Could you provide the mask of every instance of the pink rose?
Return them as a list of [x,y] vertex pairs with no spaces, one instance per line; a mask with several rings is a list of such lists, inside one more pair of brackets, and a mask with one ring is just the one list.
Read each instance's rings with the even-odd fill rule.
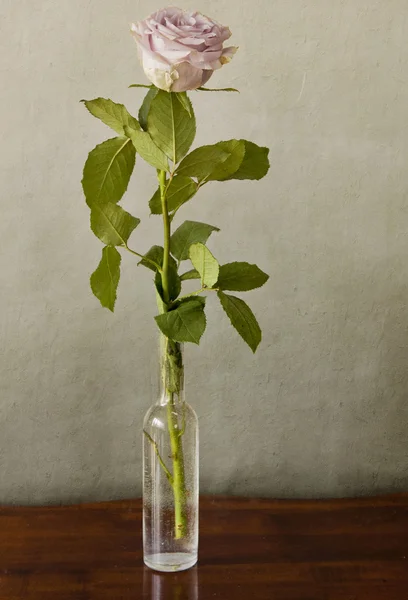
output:
[[184,11],[175,7],[170,7],[158,11],[142,21],[132,24],[131,30],[138,46],[139,57],[146,75],[155,86],[163,90],[179,92],[195,89],[205,84],[210,78],[214,71],[220,68],[231,60],[237,49],[236,47],[223,48],[223,43],[232,36],[229,29],[197,12]]

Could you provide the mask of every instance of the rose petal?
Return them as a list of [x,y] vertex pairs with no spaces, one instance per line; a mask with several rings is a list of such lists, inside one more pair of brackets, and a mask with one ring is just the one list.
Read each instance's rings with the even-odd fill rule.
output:
[[151,35],[151,41],[150,46],[153,52],[157,52],[167,59],[171,63],[178,62],[182,59],[187,57],[190,53],[192,51],[181,44],[168,40],[164,40],[160,36],[156,35]]
[[214,52],[209,50],[207,50],[204,52],[191,51],[188,57],[188,62],[197,68],[209,70],[215,70],[221,68],[220,59],[222,55],[222,50]]
[[167,17],[171,19],[176,18],[178,18],[180,14],[182,11],[183,10],[179,8],[174,6],[171,6],[164,9],[163,10],[164,14],[165,12],[165,17]]
[[167,62],[164,58],[157,54],[150,51],[145,47],[139,47],[139,56],[143,69],[150,68],[148,69],[157,68],[162,70],[166,70],[170,72],[171,68],[171,64]]
[[203,70],[202,83],[201,85],[205,85],[210,78],[213,74],[213,71],[211,70]]
[[132,23],[131,26],[131,31],[133,35],[135,35],[139,36],[143,35],[145,27],[139,22],[137,23]]
[[179,40],[180,44],[187,46],[196,50],[200,50],[204,51],[205,50],[207,46],[206,41],[203,37],[196,38],[190,37],[184,37]]
[[232,46],[224,49],[221,57],[220,60],[223,65],[229,63],[232,59],[236,52],[238,51],[238,47],[234,47]]
[[212,74],[212,71],[205,71],[196,68],[189,63],[183,62],[174,66],[174,71],[176,71],[178,75],[178,79],[174,81],[171,91],[179,92],[197,89],[197,88],[202,86],[204,82],[208,81]]
[[171,29],[165,25],[159,24],[157,24],[155,28],[152,32],[155,35],[160,35],[166,39],[173,41],[174,40],[178,40],[179,35]]
[[166,19],[166,27],[171,31],[178,37],[182,36],[183,34],[183,30],[170,20],[168,19]]
[[171,91],[174,81],[172,74],[168,71],[163,70],[158,68],[144,68],[144,71],[148,79],[158,88],[164,90],[168,92]]

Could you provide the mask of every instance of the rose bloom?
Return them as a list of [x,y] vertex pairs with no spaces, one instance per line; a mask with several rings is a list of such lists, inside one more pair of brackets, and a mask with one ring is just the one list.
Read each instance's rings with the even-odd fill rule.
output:
[[221,25],[215,21],[197,12],[184,11],[175,7],[170,7],[158,11],[142,21],[132,24],[131,29],[138,46],[139,57],[145,73],[149,80],[157,87],[166,91],[179,92],[196,89],[206,83],[214,72],[230,61],[237,50],[236,46],[223,48],[223,43],[232,36],[229,28]]

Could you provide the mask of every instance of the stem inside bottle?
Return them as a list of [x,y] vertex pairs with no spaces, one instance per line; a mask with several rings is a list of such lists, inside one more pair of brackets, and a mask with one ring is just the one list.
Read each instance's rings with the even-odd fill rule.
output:
[[167,422],[171,448],[172,476],[171,484],[173,489],[174,501],[175,539],[182,539],[186,533],[187,521],[187,498],[185,480],[185,473],[183,447],[183,437],[185,426],[182,419],[180,424],[178,413],[175,409],[176,403],[184,405],[184,372],[182,350],[181,345],[163,336],[161,343],[161,366],[162,400],[167,406]]

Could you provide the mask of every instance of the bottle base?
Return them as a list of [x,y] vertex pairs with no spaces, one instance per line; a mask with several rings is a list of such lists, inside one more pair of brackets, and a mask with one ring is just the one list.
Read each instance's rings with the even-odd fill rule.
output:
[[186,570],[194,566],[197,561],[197,554],[178,552],[180,553],[165,553],[148,555],[144,557],[144,561],[145,565],[154,570],[162,572],[176,572]]

